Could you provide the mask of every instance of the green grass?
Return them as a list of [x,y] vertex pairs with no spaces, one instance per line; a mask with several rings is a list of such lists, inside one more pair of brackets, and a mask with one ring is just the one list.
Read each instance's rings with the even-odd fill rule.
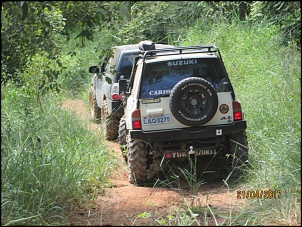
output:
[[301,219],[301,193],[301,84],[301,53],[292,47],[285,47],[280,45],[281,41],[278,30],[274,27],[268,26],[248,26],[243,22],[242,24],[225,25],[221,24],[213,27],[210,31],[201,32],[197,25],[192,29],[182,45],[215,44],[220,50],[235,91],[237,99],[241,102],[248,125],[247,132],[248,137],[250,158],[253,168],[248,174],[248,181],[245,185],[246,189],[257,190],[268,188],[275,190],[282,190],[282,195],[280,199],[266,200],[251,200],[253,215],[257,223],[264,224],[278,223],[297,224]]
[[[107,184],[107,177],[114,169],[116,160],[109,151],[107,146],[103,144],[99,134],[88,130],[89,120],[78,119],[75,114],[62,110],[60,101],[63,97],[68,99],[81,98],[88,102],[88,90],[92,76],[88,71],[89,66],[99,64],[102,58],[101,50],[106,47],[99,42],[86,41],[83,46],[81,41],[72,38],[69,43],[65,44],[61,58],[63,69],[56,82],[60,85],[60,94],[55,94],[48,90],[43,92],[39,88],[39,83],[44,75],[40,69],[47,65],[56,68],[55,64],[43,56],[36,55],[30,62],[31,66],[22,75],[24,82],[23,86],[18,88],[10,84],[1,87],[1,202],[1,225],[61,225],[67,221],[65,216],[75,208],[92,206],[94,198]],[[73,55],[68,53],[74,51]]]
[[35,100],[21,92],[12,85],[1,88],[1,210],[1,225],[37,225],[44,224],[59,225],[66,221],[64,217],[69,212],[78,207],[89,207],[96,191],[101,189],[106,183],[115,159],[105,145],[101,144],[99,136],[87,129],[87,122],[80,120],[73,114],[61,109],[59,99],[50,94],[42,100],[43,111]]

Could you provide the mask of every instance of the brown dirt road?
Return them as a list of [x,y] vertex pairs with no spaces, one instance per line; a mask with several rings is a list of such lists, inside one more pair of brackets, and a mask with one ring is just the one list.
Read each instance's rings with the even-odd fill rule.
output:
[[[242,210],[246,200],[237,199],[237,191],[240,187],[232,188],[228,187],[221,179],[211,180],[211,177],[201,185],[197,193],[192,194],[187,191],[163,187],[140,187],[132,185],[128,181],[127,167],[120,152],[118,142],[114,141],[105,141],[106,145],[115,152],[118,162],[117,173],[113,174],[110,179],[112,186],[105,189],[103,193],[97,196],[94,206],[89,210],[80,210],[73,214],[69,219],[72,226],[135,226],[176,225],[230,225],[229,220],[230,213]],[[74,100],[67,100],[62,103],[64,108],[70,111],[74,111],[81,118],[89,119],[89,107],[81,100],[78,99]],[[179,213],[190,208],[195,215],[187,214],[186,218]],[[91,130],[100,130],[100,125],[91,122],[90,126]],[[214,219],[211,211],[215,214]],[[171,217],[170,221],[168,217]]]

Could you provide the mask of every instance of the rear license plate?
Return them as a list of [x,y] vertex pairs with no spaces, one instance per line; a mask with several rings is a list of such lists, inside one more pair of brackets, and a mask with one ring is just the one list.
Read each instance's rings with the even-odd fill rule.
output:
[[[213,155],[217,154],[217,153],[216,149],[199,149],[201,150],[196,150],[194,154],[191,155],[200,156],[204,156]],[[189,153],[189,151],[180,151],[176,152],[171,152],[169,156],[169,157],[173,158],[188,157]],[[167,158],[167,155],[166,156]]]
[[171,123],[172,119],[170,114],[163,114],[165,115],[157,116],[144,116],[143,119],[143,125],[147,125],[162,124]]

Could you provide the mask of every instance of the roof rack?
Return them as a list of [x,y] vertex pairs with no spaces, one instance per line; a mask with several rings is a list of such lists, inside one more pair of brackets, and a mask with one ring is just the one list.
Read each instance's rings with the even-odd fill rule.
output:
[[160,53],[160,56],[169,55],[181,54],[200,53],[218,53],[218,54],[221,59],[221,55],[219,50],[216,46],[212,45],[207,45],[203,46],[195,46],[179,47],[175,47],[159,49],[148,50],[144,51],[140,51],[141,56],[142,55],[144,62],[146,58],[151,57],[152,57],[158,53]]

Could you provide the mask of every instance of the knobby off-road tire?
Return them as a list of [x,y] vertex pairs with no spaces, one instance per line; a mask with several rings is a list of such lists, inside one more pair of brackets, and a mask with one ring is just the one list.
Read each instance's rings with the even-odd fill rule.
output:
[[117,139],[118,135],[119,121],[119,117],[113,114],[114,113],[109,114],[108,109],[108,105],[106,99],[103,103],[102,111],[103,111],[102,117],[102,121],[105,138],[105,139],[110,141],[115,140]]
[[102,112],[97,103],[96,98],[93,87],[92,85],[89,90],[89,94],[90,110],[90,115],[92,120],[97,123],[101,120]]
[[230,164],[231,170],[231,178],[234,180],[240,178],[246,169],[249,165],[248,158],[248,143],[246,133],[245,131],[240,131],[230,136],[229,141],[231,156]]
[[218,104],[218,98],[215,89],[211,83],[206,80],[202,78],[196,77],[191,77],[182,80],[177,83],[171,91],[169,104],[171,112],[176,119],[181,123],[185,125],[192,126],[199,126],[204,124],[211,120],[215,114],[217,110]]
[[163,170],[163,169],[160,165],[161,161],[160,157],[155,158],[151,156],[147,156],[147,178],[148,180],[156,177],[157,175],[158,177],[159,172]]
[[126,163],[128,162],[127,152],[126,131],[126,123],[125,116],[123,116],[120,120],[119,124],[118,137],[119,145],[121,153]]
[[128,146],[127,144],[128,152],[128,161],[129,177],[128,179],[131,184],[141,185],[145,183],[147,179],[147,158],[148,152],[146,143],[142,141],[136,140],[130,140],[132,141],[128,141]]

